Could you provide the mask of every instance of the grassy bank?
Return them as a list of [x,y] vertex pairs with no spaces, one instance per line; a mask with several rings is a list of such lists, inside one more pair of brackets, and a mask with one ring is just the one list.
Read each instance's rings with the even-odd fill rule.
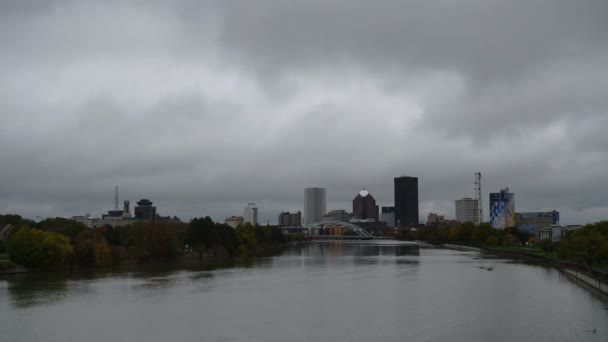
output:
[[518,246],[493,246],[487,249],[493,250],[492,249],[500,251],[510,252],[514,253],[518,253],[523,255],[528,254],[537,256],[545,258],[552,261],[560,261],[556,252],[546,252],[541,249],[536,247]]
[[[539,248],[523,246],[494,246],[483,248],[487,251],[491,253],[496,251],[497,253],[504,252],[510,254],[516,254],[523,257],[539,257],[544,259],[549,262],[559,263],[560,262],[571,262],[568,260],[563,259],[558,256],[557,252],[546,252]],[[608,264],[604,263],[602,264],[595,264],[591,266],[591,269],[602,272],[608,272]]]

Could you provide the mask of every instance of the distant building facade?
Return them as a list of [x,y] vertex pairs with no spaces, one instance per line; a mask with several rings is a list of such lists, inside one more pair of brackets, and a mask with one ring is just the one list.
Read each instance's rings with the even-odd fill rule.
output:
[[304,193],[304,206],[303,221],[303,225],[308,225],[316,223],[321,222],[324,214],[326,214],[326,188],[321,188],[313,187],[311,188],[305,188]]
[[256,203],[248,203],[248,206],[244,208],[244,213],[243,217],[244,219],[244,223],[250,223],[253,227],[257,226],[258,222],[258,209],[255,204]]
[[321,222],[340,221],[345,222],[349,222],[353,215],[345,210],[332,210],[322,216]]
[[428,225],[435,224],[439,222],[443,222],[445,221],[445,217],[444,215],[440,215],[436,213],[432,213],[432,212],[428,214],[426,223],[428,227]]
[[382,222],[386,222],[388,227],[393,229],[396,225],[395,216],[395,207],[390,206],[392,207],[383,207],[381,208],[380,221]]
[[413,226],[419,226],[419,213],[418,190],[418,177],[401,176],[394,179],[395,214],[396,224],[402,227]]
[[235,229],[240,226],[244,225],[244,218],[241,216],[232,216],[225,219],[225,224],[226,224],[234,229]]
[[490,223],[494,228],[501,229],[514,226],[515,224],[515,208],[514,193],[509,193],[509,187],[504,189],[501,189],[499,193],[489,193],[490,201]]
[[379,208],[374,198],[366,189],[362,189],[356,196],[353,200],[353,217],[358,218],[364,220],[369,220],[375,222],[379,221]]
[[297,227],[301,226],[302,221],[302,217],[301,212],[293,213],[287,212],[283,212],[279,214],[278,221],[278,225],[281,227]]
[[536,236],[538,240],[543,240],[547,239],[556,242],[560,241],[563,236],[568,232],[574,230],[579,229],[583,226],[579,225],[574,225],[562,226],[557,224],[548,227],[540,228],[536,231]]
[[463,198],[455,201],[456,215],[456,221],[463,222],[470,222],[477,223],[480,221],[479,214],[479,202],[477,199],[467,198]]
[[559,212],[554,210],[555,211],[541,212],[533,212],[515,213],[515,225],[518,229],[529,232],[529,233],[536,234],[537,230],[560,224],[560,219]]
[[[156,215],[156,207],[153,206],[151,201],[147,199],[141,199],[137,204],[134,209],[134,213],[135,219],[143,220],[147,220],[151,221],[155,219]],[[117,216],[122,216],[122,212]]]

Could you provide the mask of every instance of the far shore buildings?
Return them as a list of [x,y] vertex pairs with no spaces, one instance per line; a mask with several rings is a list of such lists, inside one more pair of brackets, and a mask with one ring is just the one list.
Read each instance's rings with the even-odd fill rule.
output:
[[232,216],[225,219],[225,224],[226,224],[234,229],[235,229],[240,226],[244,225],[244,218],[241,216]]
[[103,214],[101,218],[92,216],[88,213],[81,216],[74,216],[69,219],[81,223],[89,228],[94,228],[109,225],[115,227],[121,227],[143,221],[149,221],[173,223],[183,223],[177,216],[172,217],[168,216],[164,217],[159,215],[156,208],[150,200],[142,198],[134,209],[134,215],[131,214],[130,209],[130,202],[127,200],[123,202],[123,209],[121,210],[117,209],[117,203],[113,210],[109,210],[107,214]]
[[456,221],[462,222],[462,223],[466,222],[470,222],[477,223],[480,221],[479,214],[479,202],[477,199],[467,198],[463,198],[455,201],[456,215]]
[[244,208],[244,213],[243,217],[244,219],[244,223],[250,223],[253,227],[257,226],[258,222],[258,209],[255,203],[248,203],[248,206]]
[[547,228],[552,226],[559,225],[560,221],[560,216],[558,211],[552,210],[554,211],[542,212],[529,212],[515,213],[515,226],[519,229],[534,234],[540,229]]
[[386,222],[388,227],[393,229],[396,225],[395,216],[395,208],[396,207],[393,206],[389,207],[383,207],[381,208],[380,221],[382,222]]
[[548,227],[540,228],[536,231],[536,236],[538,240],[550,240],[554,242],[560,241],[563,236],[568,232],[574,230],[582,228],[582,225],[571,225],[563,226],[556,224],[557,225],[552,225]]
[[364,188],[354,197],[353,202],[353,218],[375,222],[379,221],[379,207],[376,202],[373,196]]
[[489,193],[490,201],[490,222],[493,227],[499,229],[503,229],[515,226],[515,210],[514,193],[509,192],[509,188],[499,190],[501,191],[497,193]]
[[153,206],[151,201],[147,199],[142,199],[137,202],[137,206],[135,207],[134,212],[135,219],[151,221],[155,219],[156,215],[156,207]]
[[432,213],[432,212],[428,214],[426,224],[429,225],[445,221],[445,217],[444,215],[440,215],[436,213]]
[[339,209],[341,210],[332,210],[322,216],[321,222],[330,222],[334,221],[349,222],[349,220],[354,216],[350,213],[349,213],[345,210]]
[[310,188],[304,188],[304,206],[303,219],[302,223],[305,226],[317,223],[322,221],[323,214],[326,214],[326,188],[312,187]]
[[298,211],[297,213],[283,212],[279,214],[278,221],[278,225],[281,227],[300,227],[302,224],[302,217],[301,212]]
[[402,176],[400,177],[394,178],[394,193],[395,215],[396,225],[402,227],[415,227],[419,225],[419,215],[418,182],[418,177]]

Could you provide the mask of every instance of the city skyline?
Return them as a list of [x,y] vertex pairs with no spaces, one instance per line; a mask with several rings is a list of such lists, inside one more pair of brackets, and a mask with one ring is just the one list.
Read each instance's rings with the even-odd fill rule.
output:
[[[272,218],[274,212],[278,216],[286,212],[290,212],[290,210],[278,210],[275,208],[266,208],[266,210],[261,210],[262,214],[259,214],[260,210],[256,204],[250,202],[245,209],[246,214],[249,207],[254,206],[255,212],[256,222],[261,224],[266,223],[270,223],[274,225],[280,224],[280,220],[276,216]],[[431,210],[427,212],[419,211],[419,223],[426,223],[425,219],[429,213],[435,213],[444,217],[449,220],[457,220],[458,216],[456,212],[457,208],[457,202],[464,200],[473,200],[470,198],[465,197],[455,200],[452,212],[435,212]],[[322,190],[324,199],[325,211],[329,212],[333,210],[345,210],[347,213],[354,214],[352,210],[353,201],[347,202],[349,206],[342,208],[328,204],[327,197],[327,188],[304,188],[306,194],[307,189]],[[223,218],[217,214],[206,213],[189,217],[181,216],[177,214],[164,215],[170,217],[176,216],[186,221],[195,217],[199,217],[210,216],[213,220],[222,221],[226,218],[239,217],[238,214],[231,214]],[[47,217],[62,217],[69,218],[79,216],[83,217],[87,216],[101,218],[107,214],[102,213],[98,214],[95,210],[84,213],[78,213],[71,215],[51,215]],[[553,211],[552,209],[540,210],[530,210],[524,209],[515,210],[515,213]],[[394,207],[394,204],[389,204],[377,202],[379,218],[380,218],[380,207]],[[123,200],[115,190],[113,200],[114,208],[117,200]],[[290,209],[295,213],[303,211],[305,200],[301,204],[301,209]],[[34,220],[46,218],[41,216],[29,217]],[[364,187],[358,194],[369,193]],[[483,221],[491,223],[491,218],[486,217]],[[490,188],[490,192],[487,194],[490,198],[493,192]],[[486,204],[490,207],[492,201],[488,200]],[[125,200],[125,206],[128,206],[129,200]],[[16,211],[11,214],[21,214]],[[405,177],[406,178],[412,178],[417,179],[417,177]],[[149,201],[147,198],[140,201]],[[245,217],[248,215],[244,214],[240,217]],[[580,223],[567,223],[570,224],[581,224]],[[404,177],[398,177],[394,179],[404,178]],[[336,201],[333,203],[340,203],[340,201]],[[302,223],[304,220],[304,216],[302,216]],[[156,214],[155,206],[154,210]]]
[[[99,6],[95,1],[0,2],[1,32],[0,123],[0,213],[18,213],[30,218],[106,212],[112,205],[112,186],[119,184],[124,199],[150,198],[163,214],[185,218],[209,214],[219,220],[239,213],[250,200],[260,205],[260,222],[275,220],[280,211],[301,209],[301,189],[314,184],[328,188],[328,209],[348,209],[353,191],[366,186],[381,206],[393,204],[390,178],[407,173],[420,177],[420,218],[431,212],[452,216],[454,200],[472,196],[471,172],[483,172],[484,194],[509,186],[518,194],[518,207],[530,211],[558,210],[565,223],[585,223],[605,219],[608,211],[608,144],[603,127],[608,125],[607,107],[608,51],[605,46],[607,2],[559,1],[542,4],[470,0],[455,2],[375,2],[352,0],[332,7],[321,1],[238,3],[218,1],[174,2],[114,2]],[[484,39],[480,39],[479,27],[485,27]]]

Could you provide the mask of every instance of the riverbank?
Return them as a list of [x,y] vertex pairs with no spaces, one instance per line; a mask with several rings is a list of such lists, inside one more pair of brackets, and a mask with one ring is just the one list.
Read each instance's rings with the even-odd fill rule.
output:
[[476,247],[463,245],[447,244],[441,244],[440,246],[444,248],[482,252],[503,257],[523,259],[530,261],[541,262],[551,265],[576,282],[580,282],[599,291],[601,293],[608,295],[608,272],[599,271],[585,265],[571,262],[562,261],[553,256],[544,256],[530,251],[520,250],[512,250],[484,247]]
[[90,271],[94,270],[109,271],[117,270],[140,265],[146,265],[165,264],[194,261],[199,260],[208,260],[224,258],[226,259],[253,258],[263,257],[276,255],[280,253],[286,248],[291,245],[307,243],[305,242],[290,243],[280,244],[253,248],[245,253],[231,256],[223,253],[207,253],[201,254],[194,252],[184,253],[177,258],[165,259],[153,259],[139,260],[133,259],[125,260],[119,264],[103,267],[83,267],[75,266],[60,270],[28,268],[14,263],[7,258],[0,259],[0,262],[6,263],[6,265],[11,265],[4,268],[0,268],[0,277],[7,275],[25,274],[34,273],[74,273],[84,271]]

